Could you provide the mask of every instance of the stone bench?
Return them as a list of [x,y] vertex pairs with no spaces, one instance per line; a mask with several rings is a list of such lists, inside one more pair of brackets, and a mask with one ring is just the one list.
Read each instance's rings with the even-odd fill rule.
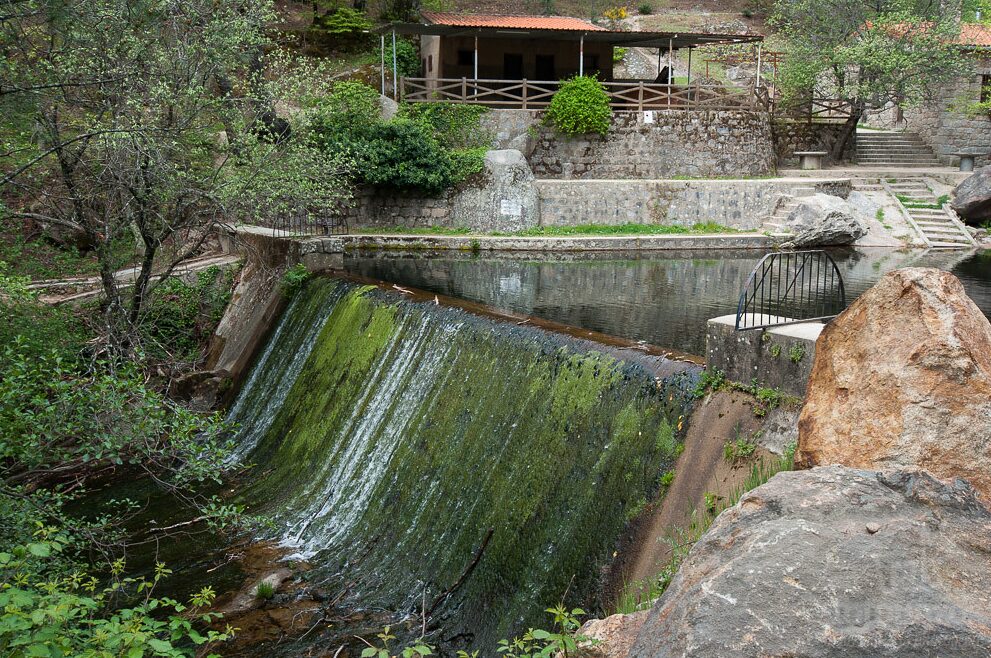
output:
[[959,166],[959,170],[963,172],[972,172],[974,169],[975,158],[981,155],[986,155],[982,153],[966,152],[960,152],[952,154],[960,159]]
[[800,158],[800,168],[804,170],[817,170],[822,168],[823,159],[828,153],[824,151],[798,151],[794,154]]

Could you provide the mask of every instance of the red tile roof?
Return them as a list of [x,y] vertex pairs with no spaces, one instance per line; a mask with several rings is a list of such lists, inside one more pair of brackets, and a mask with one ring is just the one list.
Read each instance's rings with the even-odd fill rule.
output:
[[980,47],[991,47],[991,26],[983,24],[962,24],[959,40],[960,44],[965,46]]
[[488,28],[538,30],[583,31],[607,31],[606,29],[584,20],[572,17],[558,16],[490,15],[465,15],[441,12],[421,12],[422,16],[428,23],[451,26]]

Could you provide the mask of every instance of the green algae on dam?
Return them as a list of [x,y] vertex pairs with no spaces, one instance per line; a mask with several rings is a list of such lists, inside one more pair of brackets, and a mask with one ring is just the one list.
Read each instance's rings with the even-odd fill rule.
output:
[[601,574],[629,517],[657,492],[661,475],[671,467],[680,443],[679,425],[691,400],[692,372],[659,379],[645,364],[607,354],[584,341],[474,315],[455,308],[407,301],[394,294],[333,279],[313,280],[291,304],[236,403],[230,419],[241,423],[241,454],[257,468],[244,497],[253,510],[273,518],[276,539],[313,564],[321,577],[349,583],[348,606],[393,611],[399,618],[431,607],[435,641],[492,651],[497,640],[544,622],[542,609],[562,599],[594,608]]

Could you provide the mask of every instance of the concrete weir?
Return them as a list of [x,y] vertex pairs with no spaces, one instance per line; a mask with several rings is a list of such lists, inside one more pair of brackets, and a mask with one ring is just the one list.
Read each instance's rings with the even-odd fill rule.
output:
[[709,372],[722,371],[730,381],[746,383],[756,380],[763,386],[777,388],[791,395],[804,396],[814,359],[815,343],[825,325],[820,322],[810,322],[742,331],[736,331],[736,315],[732,314],[710,319],[707,324],[706,341],[706,367]]

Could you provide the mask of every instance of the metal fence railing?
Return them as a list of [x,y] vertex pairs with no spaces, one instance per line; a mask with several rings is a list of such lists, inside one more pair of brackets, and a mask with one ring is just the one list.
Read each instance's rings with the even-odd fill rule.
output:
[[303,207],[289,210],[283,209],[271,215],[270,225],[275,236],[284,237],[300,237],[314,235],[345,235],[350,231],[345,213],[326,210],[313,210]]
[[835,262],[824,250],[775,252],[764,256],[753,269],[740,297],[736,318],[736,327],[738,331],[817,321],[825,321],[837,316],[846,306],[845,288],[841,274]]

